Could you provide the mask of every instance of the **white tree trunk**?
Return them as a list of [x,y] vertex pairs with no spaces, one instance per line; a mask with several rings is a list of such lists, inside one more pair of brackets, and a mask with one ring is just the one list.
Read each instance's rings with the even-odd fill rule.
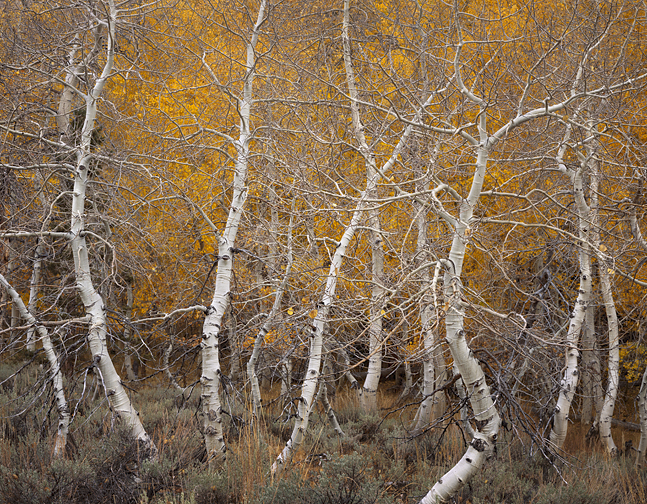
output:
[[[471,234],[470,226],[474,209],[480,197],[490,150],[513,130],[527,122],[565,108],[578,94],[578,90],[584,70],[584,64],[591,48],[584,55],[569,98],[557,103],[523,112],[523,97],[520,102],[517,115],[489,136],[486,127],[489,104],[477,96],[463,83],[461,75],[461,50],[463,43],[459,19],[457,15],[457,34],[459,38],[454,57],[454,81],[463,96],[479,107],[478,122],[479,139],[474,138],[465,131],[453,131],[468,141],[476,150],[475,170],[468,198],[462,198],[458,192],[441,183],[432,193],[432,199],[437,213],[453,228],[454,234],[449,260],[442,260],[446,270],[444,281],[446,316],[446,339],[456,366],[466,386],[474,414],[477,429],[470,447],[459,463],[437,482],[421,502],[427,504],[447,501],[466,482],[471,478],[494,449],[500,423],[500,419],[491,396],[482,370],[470,350],[463,331],[464,305],[461,299],[462,290],[461,275],[466,245]],[[571,345],[576,344],[580,328],[575,326],[569,332],[567,358],[567,377],[564,381],[557,420],[565,436],[566,406],[570,406],[577,379],[577,349]],[[436,194],[444,190],[451,194],[459,207],[459,218],[454,218],[444,207]],[[584,277],[590,288],[590,265]],[[584,201],[581,189],[579,189],[578,204]],[[578,312],[584,313],[583,306],[580,302]],[[586,284],[581,291],[586,293]],[[559,435],[554,441],[560,442]]]
[[66,401],[63,386],[63,379],[60,367],[60,361],[55,351],[48,333],[45,327],[39,324],[32,314],[24,304],[19,295],[0,273],[0,282],[16,307],[23,319],[38,332],[43,345],[43,349],[50,365],[50,372],[53,385],[54,395],[56,399],[59,419],[54,451],[54,458],[64,457],[70,419],[70,414],[68,405]]
[[603,302],[607,318],[608,328],[609,347],[608,368],[608,380],[606,392],[600,416],[600,436],[602,441],[605,445],[608,453],[614,456],[618,454],[618,450],[613,440],[611,432],[611,422],[618,390],[619,382],[619,347],[618,320],[612,293],[612,289],[609,271],[610,267],[607,261],[600,261],[598,271],[600,279],[600,285]]
[[202,350],[202,372],[200,381],[202,386],[203,431],[208,461],[218,464],[225,461],[226,446],[224,441],[220,395],[221,368],[219,358],[219,337],[223,317],[227,309],[230,298],[231,281],[233,270],[233,255],[235,251],[235,241],[247,195],[247,176],[251,135],[250,126],[250,118],[253,101],[253,83],[255,74],[256,58],[255,50],[258,40],[260,28],[265,18],[266,0],[262,0],[250,40],[247,44],[246,74],[244,84],[243,97],[239,104],[239,139],[233,142],[237,152],[237,158],[235,166],[232,198],[225,230],[219,238],[218,266],[213,299],[205,317],[201,346]]
[[637,399],[641,433],[636,462],[637,467],[643,467],[645,463],[645,457],[647,450],[647,367],[643,375],[639,393]]
[[308,425],[309,419],[314,403],[315,390],[318,384],[322,357],[323,339],[324,331],[328,321],[328,312],[334,299],[338,276],[341,269],[346,249],[358,226],[364,205],[365,193],[362,193],[359,203],[353,212],[351,220],[342,237],[332,259],[324,292],[321,300],[317,305],[317,311],[310,336],[310,354],[307,371],[303,383],[295,423],[292,434],[286,445],[273,464],[271,470],[272,475],[279,474],[286,465],[290,461],[294,451],[302,442]]
[[[423,277],[425,284],[431,284],[431,292],[433,304],[429,302],[428,295],[422,298],[421,303],[427,302],[421,308],[421,319],[424,351],[423,374],[423,384],[422,389],[423,399],[416,414],[415,422],[411,429],[415,432],[422,431],[431,421],[438,403],[444,403],[436,394],[432,395],[437,386],[439,380],[436,371],[436,354],[441,351],[440,344],[436,335],[438,330],[437,325],[438,320],[437,316],[438,304],[436,289],[442,265],[437,261],[432,281],[429,277],[428,268],[426,268]],[[419,229],[418,251],[422,251],[426,240],[426,231],[427,221],[425,217],[424,222],[425,238],[423,244],[420,243],[421,231],[421,225]]]
[[[487,135],[485,110],[481,111],[479,125],[480,142],[473,141],[477,151],[475,171],[470,191],[466,199],[459,199],[459,218],[455,219],[448,214],[436,197],[437,211],[454,229],[454,236],[448,260],[442,261],[445,268],[444,281],[446,340],[454,359],[454,364],[459,373],[464,384],[473,410],[476,429],[467,451],[458,463],[439,480],[421,501],[422,504],[429,504],[448,501],[480,468],[486,459],[490,457],[493,453],[500,425],[500,419],[483,372],[467,343],[463,326],[464,322],[464,303],[461,299],[462,295],[462,285],[461,276],[467,242],[471,233],[470,226],[473,216],[473,211],[481,195],[491,144]],[[459,51],[455,57],[458,62]],[[459,86],[463,85],[458,77]]]
[[[91,91],[84,96],[86,111],[79,144],[76,149],[77,157],[72,199],[71,222],[71,247],[74,260],[77,287],[87,315],[90,317],[90,329],[88,335],[88,341],[95,364],[100,372],[106,394],[110,399],[113,412],[121,419],[130,430],[133,437],[142,442],[152,457],[156,456],[157,450],[145,430],[136,411],[133,407],[108,352],[106,341],[107,330],[106,323],[106,310],[104,301],[93,285],[90,268],[84,221],[86,192],[89,179],[89,165],[93,157],[91,142],[94,131],[98,100],[113,69],[117,14],[113,1],[109,0],[109,18],[107,22],[109,33],[107,39],[106,60],[101,73]],[[81,71],[77,66],[68,71],[77,76]],[[101,36],[97,33],[94,38],[101,40]]]
[[[383,275],[384,269],[384,255],[382,234],[378,210],[374,208],[368,208],[368,218],[370,239],[372,255],[372,283],[369,322],[369,364],[363,387],[358,390],[361,406],[368,411],[377,411],[377,390],[381,376],[382,358],[382,334],[384,299]],[[364,127],[360,117],[355,77],[351,57],[351,47],[349,35],[349,18],[350,0],[345,0],[342,34],[344,62],[349,93],[354,134],[359,146],[359,150],[366,162],[367,176],[367,182],[366,191],[367,197],[375,201],[379,197],[377,189],[378,171],[373,150],[368,145],[364,132]]]
[[[287,243],[287,263],[283,279],[276,290],[274,302],[272,308],[258,334],[255,339],[252,354],[248,362],[246,367],[248,379],[250,380],[254,413],[259,415],[262,405],[262,401],[259,383],[256,371],[256,364],[266,335],[272,328],[275,322],[275,318],[280,311],[282,297],[285,291],[290,276],[293,263],[292,241],[293,218],[291,215],[289,225]],[[289,356],[285,365],[285,378],[282,382],[282,394],[284,385],[289,392],[288,376],[290,375],[290,361]]]
[[591,222],[590,209],[585,199],[584,191],[583,170],[587,167],[584,162],[577,171],[568,168],[563,162],[566,146],[571,134],[571,126],[568,125],[562,145],[558,151],[557,160],[560,170],[570,177],[574,192],[578,218],[578,230],[581,241],[579,254],[580,272],[579,293],[572,312],[565,343],[565,369],[564,376],[560,383],[560,392],[555,410],[553,424],[549,437],[549,441],[552,449],[558,450],[562,447],[566,437],[568,425],[568,417],[572,401],[576,391],[579,376],[578,361],[579,353],[578,348],[579,340],[587,309],[591,300],[592,288],[590,247],[590,235]]
[[585,313],[591,297],[591,276],[590,257],[587,250],[583,250],[580,254],[580,285],[579,294],[574,307],[565,343],[565,372],[560,384],[560,393],[555,410],[553,426],[550,433],[549,440],[553,449],[560,449],[565,441],[568,425],[568,417],[571,405],[577,386],[579,373],[578,366],[578,359],[579,353],[577,349],[579,340],[580,331],[585,317]]
[[611,432],[611,422],[618,390],[619,380],[619,350],[618,319],[612,292],[611,277],[612,270],[611,265],[605,254],[599,252],[607,249],[600,245],[598,195],[601,176],[599,162],[597,157],[600,147],[596,126],[589,122],[588,131],[593,140],[586,144],[587,155],[586,164],[589,168],[590,174],[590,182],[591,220],[589,224],[591,228],[591,239],[598,255],[598,275],[600,282],[600,289],[607,319],[607,325],[609,346],[608,363],[608,382],[603,404],[599,414],[599,425],[600,437],[610,455],[614,456],[618,454]]

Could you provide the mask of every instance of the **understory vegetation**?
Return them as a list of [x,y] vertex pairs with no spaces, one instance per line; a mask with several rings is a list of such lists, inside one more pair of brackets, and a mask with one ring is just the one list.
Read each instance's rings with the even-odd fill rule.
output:
[[[34,364],[14,377],[15,366],[3,365],[0,369],[2,416],[0,428],[0,501],[13,504],[54,503],[100,503],[167,504],[194,503],[353,504],[418,502],[436,480],[460,459],[466,447],[466,438],[457,421],[447,422],[413,438],[408,430],[417,402],[400,399],[395,387],[381,395],[378,415],[366,415],[358,405],[354,393],[344,387],[331,391],[331,399],[345,436],[341,437],[332,430],[322,409],[315,410],[307,439],[286,471],[272,480],[268,468],[290,435],[292,427],[275,385],[267,393],[274,398],[257,419],[247,414],[244,396],[230,396],[225,416],[228,463],[219,470],[210,470],[205,463],[197,394],[183,400],[172,387],[167,387],[161,378],[152,378],[131,392],[137,399],[146,426],[159,450],[159,458],[152,462],[109,410],[103,390],[95,390],[87,376],[85,392],[81,400],[71,405],[74,413],[66,456],[56,461],[52,456],[52,439],[56,429],[56,415],[42,371]],[[562,460],[549,460],[538,453],[530,440],[509,423],[498,440],[495,457],[453,498],[455,503],[535,503],[539,504],[614,503],[647,503],[647,474],[636,468],[631,443],[637,445],[639,433],[628,430],[614,430],[614,437],[627,449],[620,457],[610,458],[600,445],[587,439],[586,432],[576,424],[570,428]]]

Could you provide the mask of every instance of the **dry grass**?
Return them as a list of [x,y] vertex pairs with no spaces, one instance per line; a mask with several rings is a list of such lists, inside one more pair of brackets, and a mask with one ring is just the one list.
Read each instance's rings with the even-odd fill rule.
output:
[[[46,410],[50,403],[28,394],[20,398],[20,393],[39,381],[35,373],[19,380],[11,387],[2,389],[0,433],[0,502],[23,503],[65,502],[150,504],[209,503],[337,504],[416,503],[440,477],[464,454],[465,441],[459,427],[437,428],[411,440],[406,429],[412,419],[414,407],[400,409],[396,392],[379,396],[380,414],[370,416],[360,410],[353,392],[343,388],[331,399],[347,438],[336,437],[321,410],[313,413],[307,438],[290,465],[279,478],[272,480],[268,470],[291,431],[291,425],[281,420],[282,403],[275,400],[278,390],[267,393],[269,405],[260,419],[244,414],[245,406],[232,400],[228,404],[245,422],[226,421],[228,450],[227,464],[216,472],[204,467],[198,403],[195,397],[180,409],[172,390],[162,387],[143,388],[134,398],[161,454],[158,462],[143,462],[136,446],[116,425],[104,404],[90,402],[80,405],[72,429],[74,442],[66,460],[53,462],[50,454],[56,411]],[[455,498],[456,503],[609,503],[647,503],[645,474],[634,469],[633,457],[610,459],[599,444],[589,445],[584,428],[576,423],[569,428],[564,461],[552,463],[529,452],[529,440],[509,432],[502,432],[497,455]],[[614,438],[620,447],[630,439],[637,445],[638,433],[614,429]],[[18,418],[9,415],[33,400],[34,406]]]

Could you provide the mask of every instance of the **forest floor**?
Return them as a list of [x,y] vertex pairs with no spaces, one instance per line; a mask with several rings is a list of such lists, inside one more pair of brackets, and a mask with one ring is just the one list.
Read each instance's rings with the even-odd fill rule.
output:
[[[82,401],[70,404],[74,414],[66,458],[52,460],[53,434],[56,428],[56,409],[49,388],[43,384],[37,370],[27,370],[15,379],[3,381],[10,373],[9,366],[0,366],[0,489],[0,503],[130,503],[134,504],[227,503],[330,504],[417,503],[441,476],[458,461],[465,451],[464,437],[456,424],[411,438],[407,430],[414,407],[398,410],[397,394],[382,395],[379,414],[368,415],[361,411],[349,390],[342,390],[331,399],[345,437],[336,436],[320,408],[313,413],[305,442],[280,477],[272,479],[268,470],[291,433],[291,422],[284,422],[286,404],[269,401],[261,418],[253,419],[243,413],[243,397],[225,396],[227,461],[220,469],[205,466],[197,396],[181,402],[175,390],[162,384],[144,384],[131,397],[160,452],[157,461],[148,461],[110,413],[104,396],[87,387]],[[635,452],[611,460],[597,443],[591,446],[579,424],[571,424],[563,458],[552,463],[537,453],[531,454],[532,443],[512,425],[501,431],[496,454],[455,498],[455,503],[535,503],[539,504],[616,503],[647,503],[647,473],[635,468]],[[636,447],[640,433],[615,429],[616,445],[623,447],[630,439]],[[71,393],[80,398],[82,383]]]

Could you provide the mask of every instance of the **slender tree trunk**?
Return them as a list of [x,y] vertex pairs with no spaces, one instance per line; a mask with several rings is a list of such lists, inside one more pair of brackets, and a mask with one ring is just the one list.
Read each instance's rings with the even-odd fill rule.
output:
[[575,171],[566,167],[563,161],[567,143],[571,134],[571,124],[568,124],[563,143],[558,152],[557,159],[559,168],[570,177],[574,192],[578,218],[578,229],[580,240],[579,260],[580,270],[579,293],[571,316],[565,343],[565,372],[560,384],[560,391],[554,414],[553,426],[549,436],[549,440],[552,449],[560,450],[565,440],[568,426],[570,408],[577,388],[579,376],[578,361],[579,353],[578,349],[580,334],[591,299],[592,291],[592,281],[590,239],[591,218],[590,211],[584,195],[585,188],[583,171],[587,168],[585,162]]
[[338,276],[346,249],[358,226],[364,205],[365,193],[361,194],[360,200],[352,215],[351,221],[345,231],[333,256],[322,300],[317,305],[317,312],[310,335],[310,354],[307,371],[303,383],[295,423],[292,434],[286,445],[273,464],[271,470],[272,475],[278,474],[291,459],[294,451],[302,442],[308,425],[309,419],[314,403],[315,390],[318,384],[322,357],[323,339],[324,331],[328,321],[328,314],[335,295]]
[[413,426],[413,431],[421,431],[432,421],[432,416],[437,415],[442,406],[441,416],[445,409],[444,397],[433,393],[439,383],[437,372],[437,354],[441,352],[440,343],[436,335],[438,330],[437,326],[438,320],[437,316],[438,304],[436,292],[436,288],[442,265],[437,261],[432,281],[429,277],[428,270],[425,271],[424,278],[426,284],[431,284],[431,294],[433,298],[433,306],[426,295],[422,300],[427,302],[421,308],[421,318],[424,350],[423,375],[423,385],[422,389],[423,399],[416,415],[416,420]]
[[48,333],[45,327],[39,324],[32,314],[24,304],[19,295],[0,273],[0,282],[6,291],[22,317],[29,325],[35,327],[42,342],[44,351],[50,365],[50,372],[53,385],[54,395],[56,399],[59,418],[54,450],[54,457],[59,458],[64,457],[70,419],[70,414],[68,405],[66,401],[63,386],[63,379],[61,371],[60,360],[55,351]]
[[[369,364],[363,387],[358,390],[361,406],[368,411],[377,411],[377,390],[381,374],[383,346],[382,341],[382,330],[384,310],[384,254],[382,233],[378,210],[374,208],[368,208],[368,215],[369,231],[372,255],[372,283],[369,322]],[[342,34],[344,62],[346,73],[346,79],[349,92],[354,135],[359,145],[359,150],[365,160],[367,172],[367,179],[366,193],[368,198],[375,201],[379,197],[377,188],[378,172],[374,152],[368,144],[364,132],[364,128],[360,116],[357,91],[355,81],[355,76],[351,58],[351,44],[349,36],[349,20],[350,0],[345,0]]]
[[[453,227],[454,235],[448,260],[442,260],[445,267],[444,284],[446,341],[454,359],[454,365],[460,374],[472,407],[477,428],[466,452],[458,463],[441,478],[421,501],[421,504],[429,504],[448,501],[465,482],[469,481],[482,465],[493,453],[500,425],[500,419],[482,369],[468,346],[464,329],[465,306],[462,300],[462,283],[461,276],[467,242],[471,233],[470,225],[473,217],[473,210],[481,195],[489,153],[490,143],[487,133],[485,111],[481,111],[479,123],[480,142],[476,145],[477,154],[475,170],[470,191],[466,199],[459,200],[459,218],[454,218],[446,212],[438,199],[434,197],[439,213]],[[458,50],[456,57],[457,62],[460,54]],[[485,106],[479,101],[481,107]]]
[[636,461],[636,466],[642,468],[645,464],[645,457],[647,450],[647,367],[643,375],[639,393],[637,398],[640,421],[641,434]]
[[[112,0],[108,0],[109,12],[106,57],[102,72],[91,91],[85,97],[85,115],[80,142],[76,149],[77,156],[72,199],[71,222],[71,248],[74,260],[77,287],[87,315],[90,317],[90,329],[88,335],[88,341],[95,365],[99,372],[107,395],[110,399],[113,412],[127,425],[133,436],[144,444],[151,457],[156,457],[157,449],[143,427],[137,412],[133,407],[116,370],[107,348],[106,341],[107,331],[105,302],[92,283],[84,220],[86,192],[89,180],[89,166],[92,159],[92,136],[95,130],[95,123],[97,112],[97,103],[101,96],[105,85],[113,70],[117,19],[117,11]],[[68,75],[77,76],[83,71],[74,64]],[[98,31],[95,35],[97,41],[104,40]]]
[[609,454],[613,456],[618,454],[611,432],[611,422],[618,390],[619,380],[619,349],[618,320],[613,295],[610,275],[612,271],[610,262],[604,252],[606,248],[600,244],[598,194],[601,176],[598,155],[600,147],[596,124],[592,121],[588,122],[588,131],[592,140],[586,144],[587,155],[586,164],[589,168],[590,176],[591,226],[591,240],[598,256],[598,275],[600,282],[600,290],[607,320],[608,340],[609,344],[608,365],[608,381],[603,403],[599,416],[599,427],[601,440],[605,445]]
[[[208,461],[217,464],[225,461],[226,444],[224,440],[220,394],[221,368],[219,358],[219,337],[222,321],[230,300],[231,281],[233,270],[233,256],[235,252],[235,241],[247,195],[247,174],[251,136],[250,121],[253,98],[253,86],[256,64],[256,55],[255,50],[258,40],[260,28],[265,18],[267,0],[262,0],[250,40],[247,45],[246,73],[242,99],[239,104],[239,138],[235,141],[231,140],[237,151],[237,158],[235,166],[232,198],[228,217],[224,232],[219,237],[218,267],[213,299],[205,318],[201,345],[202,349],[202,373],[201,378],[202,392],[203,430]],[[218,229],[211,223],[213,230]],[[205,61],[206,68],[211,71]]]
[[[281,307],[281,301],[289,280],[293,263],[292,243],[293,213],[292,211],[289,225],[287,247],[287,263],[285,273],[282,281],[276,290],[274,302],[272,308],[258,334],[255,339],[252,354],[247,364],[247,375],[250,380],[254,413],[259,415],[262,405],[262,401],[258,379],[256,372],[256,366],[260,352],[266,336],[274,325],[276,316],[280,313]],[[288,380],[290,361],[288,358],[284,366],[286,376],[282,381],[288,392],[289,388]]]

